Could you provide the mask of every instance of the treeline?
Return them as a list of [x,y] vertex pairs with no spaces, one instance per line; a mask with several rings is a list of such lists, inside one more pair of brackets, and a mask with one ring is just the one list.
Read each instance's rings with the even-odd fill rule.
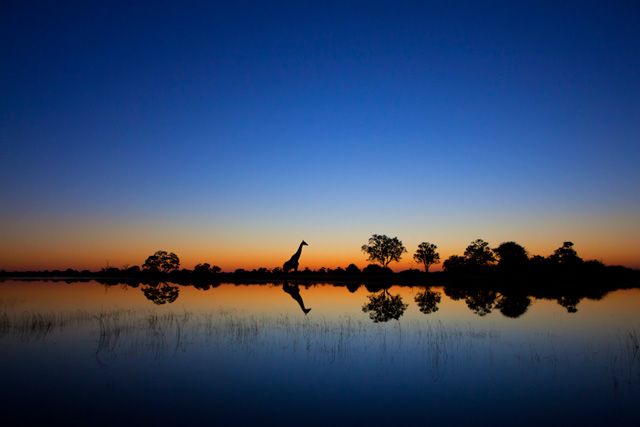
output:
[[107,267],[97,271],[67,269],[55,270],[10,272],[0,271],[0,277],[48,277],[129,279],[142,282],[169,281],[184,283],[192,282],[249,281],[270,281],[291,278],[310,281],[338,281],[391,282],[399,284],[421,284],[426,283],[447,285],[462,282],[467,286],[471,283],[501,282],[520,283],[536,283],[538,287],[553,282],[579,282],[583,283],[606,280],[612,280],[632,286],[640,285],[640,271],[618,266],[606,266],[598,260],[583,260],[577,253],[572,242],[565,242],[549,256],[530,255],[522,245],[512,241],[502,243],[493,248],[486,241],[479,239],[472,241],[466,248],[463,255],[450,255],[443,263],[443,272],[429,272],[430,266],[440,263],[440,256],[434,243],[421,242],[413,254],[413,259],[423,266],[423,271],[411,269],[394,273],[389,267],[390,263],[400,261],[407,250],[398,238],[375,234],[361,248],[371,263],[362,269],[352,263],[345,267],[308,269],[287,273],[279,267],[270,269],[265,267],[249,270],[239,268],[232,272],[224,272],[215,264],[204,263],[198,264],[192,269],[180,268],[180,259],[175,253],[160,250],[149,256],[141,266]]

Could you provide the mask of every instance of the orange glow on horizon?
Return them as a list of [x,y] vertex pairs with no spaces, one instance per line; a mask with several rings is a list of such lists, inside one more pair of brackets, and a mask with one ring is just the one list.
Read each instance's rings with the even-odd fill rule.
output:
[[[80,270],[99,270],[107,266],[120,268],[136,265],[141,266],[148,255],[152,254],[155,250],[149,251],[147,255],[136,253],[132,250],[112,255],[104,258],[88,252],[74,254],[57,252],[39,251],[32,255],[25,253],[15,253],[0,260],[0,268],[9,271],[46,270],[63,270],[69,268]],[[250,270],[264,267],[270,269],[280,267],[292,254],[281,251],[253,255],[245,253],[226,253],[213,250],[209,251],[189,251],[162,247],[161,249],[176,253],[180,258],[182,268],[192,269],[195,265],[206,262],[220,267],[223,271],[230,272],[240,268]],[[329,253],[314,253],[312,246],[304,249],[300,262],[300,270],[307,268],[315,270],[323,267],[333,269],[340,267],[345,268],[352,263],[361,269],[370,263],[361,251],[345,250]],[[585,259],[597,259],[609,265],[622,265],[632,268],[639,268],[640,264],[631,254],[610,252],[604,257],[595,255],[593,251],[582,250],[578,254]],[[399,262],[392,262],[389,266],[395,271],[410,269],[423,269],[423,265],[417,263],[412,259],[413,253],[408,251]],[[456,251],[440,251],[441,263],[430,266],[430,271],[442,271],[442,262],[452,255],[463,255],[464,247]],[[550,255],[552,250],[546,252],[529,250],[530,255]]]
[[[423,267],[413,261],[413,254],[420,242],[427,241],[437,244],[442,262],[451,255],[462,255],[467,245],[476,238],[481,238],[494,247],[502,242],[512,240],[524,246],[531,255],[548,256],[566,240],[572,240],[578,253],[583,259],[596,259],[610,265],[622,265],[633,268],[640,268],[640,232],[633,217],[608,218],[587,218],[568,223],[541,218],[524,226],[506,223],[473,224],[455,223],[422,226],[411,224],[390,230],[368,224],[358,225],[353,222],[330,228],[327,224],[319,224],[314,227],[297,225],[289,229],[281,225],[250,224],[245,227],[194,221],[190,223],[120,222],[103,219],[52,219],[48,221],[33,219],[20,219],[2,224],[3,238],[0,242],[0,268],[9,271],[56,269],[98,270],[108,265],[120,268],[126,265],[142,265],[147,257],[160,249],[175,252],[180,258],[182,268],[190,268],[204,262],[221,267],[223,271],[233,271],[239,268],[247,269],[280,267],[295,252],[302,238],[310,244],[304,248],[300,261],[300,269],[307,267],[311,269],[345,267],[353,262],[361,269],[368,264],[366,256],[360,249],[371,234],[371,229],[379,229],[382,234],[399,237],[407,249],[400,262],[391,263],[390,267],[395,271]],[[442,269],[442,263],[431,266],[432,272]],[[484,229],[485,233],[477,233],[476,229]]]

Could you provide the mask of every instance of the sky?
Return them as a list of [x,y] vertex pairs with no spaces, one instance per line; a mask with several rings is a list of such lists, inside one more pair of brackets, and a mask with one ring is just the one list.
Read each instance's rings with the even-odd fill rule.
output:
[[158,248],[178,253],[185,268],[204,261],[227,269],[281,266],[303,239],[307,241],[299,266],[313,268],[368,264],[360,248],[373,233],[399,237],[409,251],[393,269],[419,268],[410,257],[422,240],[437,244],[442,259],[463,252],[468,243],[480,237],[494,246],[514,239],[534,254],[548,255],[569,239],[582,257],[640,268],[640,3],[632,1],[528,2],[348,2],[194,2],[2,1],[0,13],[0,269],[91,268],[140,264]]

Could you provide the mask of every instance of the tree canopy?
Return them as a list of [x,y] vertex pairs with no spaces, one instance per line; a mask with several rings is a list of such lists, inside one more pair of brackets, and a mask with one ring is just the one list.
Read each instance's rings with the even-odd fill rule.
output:
[[550,256],[550,260],[555,263],[565,265],[573,265],[581,263],[583,260],[577,254],[577,253],[573,247],[574,246],[573,242],[567,241],[566,240],[560,248],[556,249],[552,255]]
[[498,266],[504,269],[513,270],[523,268],[529,260],[527,252],[525,248],[517,243],[511,241],[502,243],[492,251],[498,256]]
[[391,238],[385,235],[379,235],[375,234],[369,239],[368,244],[363,245],[361,249],[368,255],[368,261],[380,263],[382,267],[387,268],[388,264],[393,261],[399,261],[403,253],[407,252],[406,249],[400,240],[396,237]]
[[436,264],[440,262],[440,257],[438,252],[436,251],[437,247],[435,244],[427,242],[423,242],[419,244],[419,245],[413,257],[415,261],[420,263],[424,265],[425,272],[428,272],[430,265]]
[[453,272],[462,270],[465,266],[465,259],[463,256],[455,255],[451,255],[443,262],[443,267],[446,272]]
[[485,266],[490,264],[495,261],[495,256],[493,252],[488,243],[481,239],[476,239],[467,247],[464,253],[465,260],[468,265],[477,266]]
[[180,262],[178,257],[175,253],[171,252],[167,252],[163,250],[159,250],[145,260],[143,267],[146,270],[153,272],[169,273],[178,269],[180,265]]

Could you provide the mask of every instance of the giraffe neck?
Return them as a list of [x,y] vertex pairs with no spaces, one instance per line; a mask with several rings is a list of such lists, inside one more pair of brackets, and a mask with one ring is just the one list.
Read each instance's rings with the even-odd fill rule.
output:
[[296,260],[300,257],[302,250],[303,246],[302,243],[301,243],[297,251],[294,255],[294,257]]

